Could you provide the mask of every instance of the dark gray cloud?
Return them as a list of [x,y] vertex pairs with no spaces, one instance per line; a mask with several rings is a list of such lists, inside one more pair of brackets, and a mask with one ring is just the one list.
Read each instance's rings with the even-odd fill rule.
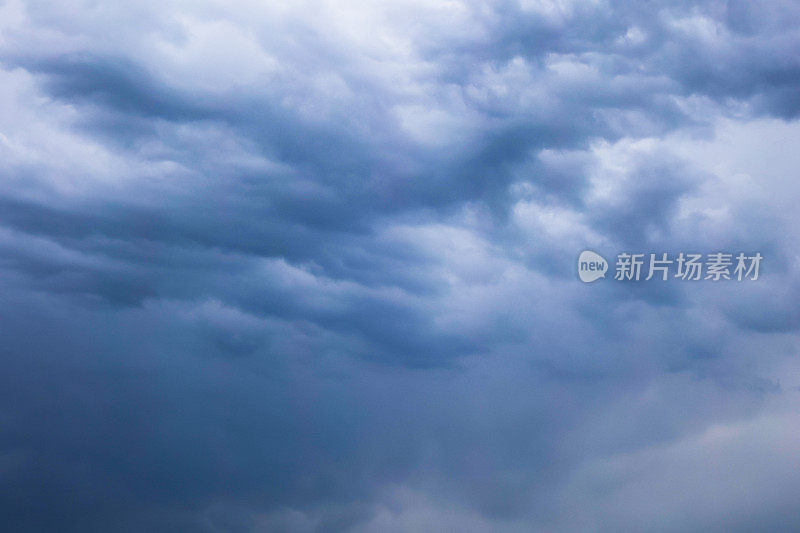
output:
[[[798,401],[797,233],[792,176],[797,167],[798,9],[792,2],[388,2],[377,5],[339,2],[75,4],[9,0],[0,4],[0,451],[0,508],[10,531],[556,531],[792,529],[798,522],[793,498],[799,483],[790,434]],[[751,283],[581,284],[572,272],[577,254],[586,247],[602,252],[759,251],[766,257],[761,280]]]

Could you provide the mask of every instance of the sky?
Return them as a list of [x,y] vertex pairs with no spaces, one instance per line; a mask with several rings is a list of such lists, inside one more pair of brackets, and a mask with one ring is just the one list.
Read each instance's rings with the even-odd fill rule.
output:
[[[797,531],[800,527],[800,180],[800,4],[790,0],[707,1],[521,0],[207,0],[75,1],[0,0],[0,513],[6,532],[357,532]],[[580,282],[576,273],[577,255],[588,248],[612,261],[617,253],[758,252],[764,257],[758,280],[700,281]]]

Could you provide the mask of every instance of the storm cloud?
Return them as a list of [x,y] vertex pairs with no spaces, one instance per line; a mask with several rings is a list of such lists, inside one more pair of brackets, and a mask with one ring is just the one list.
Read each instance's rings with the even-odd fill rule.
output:
[[[797,170],[800,166],[800,6],[790,1],[629,2],[549,0],[344,2],[332,0],[274,1],[51,2],[4,0],[0,5],[0,508],[7,531],[682,531],[793,530],[800,526],[797,414],[800,404]],[[584,248],[601,252],[758,251],[765,257],[760,279],[747,283],[579,283],[573,265]]]

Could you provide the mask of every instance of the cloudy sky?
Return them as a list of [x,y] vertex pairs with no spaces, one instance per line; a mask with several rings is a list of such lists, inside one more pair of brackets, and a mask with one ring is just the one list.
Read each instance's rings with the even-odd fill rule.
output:
[[[800,527],[800,180],[800,5],[791,0],[668,1],[474,0],[209,0],[75,1],[0,0],[0,513],[6,531],[249,532],[797,531]],[[575,262],[584,248],[601,252],[760,252],[764,258],[757,281],[579,282]]]

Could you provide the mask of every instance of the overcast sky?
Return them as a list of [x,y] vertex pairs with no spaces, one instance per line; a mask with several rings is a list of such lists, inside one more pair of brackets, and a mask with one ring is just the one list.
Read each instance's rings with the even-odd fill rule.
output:
[[[0,0],[0,512],[5,531],[391,532],[800,531],[800,180],[800,5],[792,0],[691,1],[449,0],[175,0],[105,1]],[[575,262],[585,248],[612,258],[619,252],[760,252],[764,258],[758,281],[579,282]]]

